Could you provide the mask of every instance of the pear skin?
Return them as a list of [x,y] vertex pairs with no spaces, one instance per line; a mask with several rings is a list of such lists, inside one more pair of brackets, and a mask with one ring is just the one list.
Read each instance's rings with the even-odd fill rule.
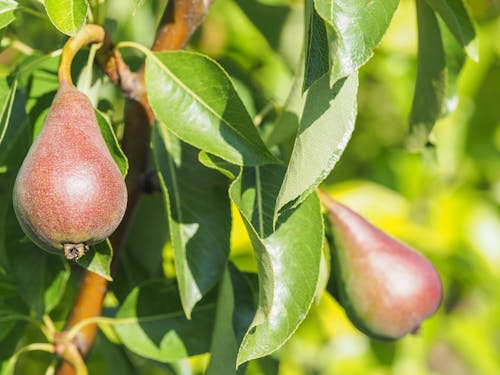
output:
[[69,83],[62,82],[54,99],[43,126],[24,160],[16,178],[13,195],[13,202],[16,215],[22,228],[29,238],[40,247],[48,251],[64,251],[67,259],[79,259],[89,246],[100,242],[109,236],[116,228],[123,217],[127,203],[127,192],[125,182],[104,141],[91,103],[88,98]]
[[335,242],[335,249],[332,256],[333,262],[332,276],[335,280],[337,298],[356,327],[368,335],[379,339],[394,340],[412,332],[417,332],[422,321],[434,314],[440,305],[442,298],[442,285],[439,275],[431,262],[411,248],[390,236],[347,207],[333,200],[324,193],[320,193],[322,201],[327,209],[332,226]]

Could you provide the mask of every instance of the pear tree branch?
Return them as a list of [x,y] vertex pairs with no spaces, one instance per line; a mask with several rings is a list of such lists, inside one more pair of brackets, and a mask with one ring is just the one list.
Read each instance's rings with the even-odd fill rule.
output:
[[[110,238],[111,243],[115,252],[111,271],[116,271],[117,260],[134,213],[142,193],[143,177],[148,170],[148,157],[151,126],[154,120],[154,116],[147,99],[144,77],[144,66],[136,73],[130,72],[118,51],[114,51],[110,38],[106,37],[97,59],[110,79],[122,89],[127,100],[125,112],[125,125],[122,143],[122,148],[129,161],[129,172],[126,178],[128,193],[128,200],[126,213],[120,225]],[[207,0],[174,0],[169,1],[161,20],[152,50],[157,51],[182,49],[203,20],[211,1]],[[107,289],[107,281],[93,272],[86,271],[78,295],[67,324],[66,330],[70,329],[82,320],[100,316],[104,297]],[[84,326],[73,339],[82,357],[86,356],[92,345],[98,328],[94,323]],[[63,361],[57,372],[58,375],[64,375],[75,374],[74,367]]]

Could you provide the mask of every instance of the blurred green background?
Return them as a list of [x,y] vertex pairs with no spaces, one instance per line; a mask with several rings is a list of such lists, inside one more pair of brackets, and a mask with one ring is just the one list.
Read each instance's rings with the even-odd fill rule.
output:
[[[352,327],[341,308],[329,294],[324,293],[294,336],[273,356],[249,363],[248,374],[270,374],[299,375],[305,374],[374,375],[391,374],[500,375],[500,19],[500,0],[470,0],[466,2],[475,22],[479,42],[480,62],[467,61],[459,80],[454,112],[438,121],[432,136],[437,146],[421,155],[407,153],[404,147],[416,73],[416,28],[414,0],[402,0],[387,34],[371,60],[361,69],[360,78],[358,118],[353,136],[342,157],[324,185],[327,191],[397,238],[410,244],[432,260],[442,277],[445,293],[443,304],[437,314],[422,325],[420,334],[391,343],[371,340]],[[264,134],[271,128],[284,105],[300,58],[303,35],[303,3],[297,0],[216,0],[212,6],[206,20],[188,47],[213,56],[230,73],[247,107]],[[116,1],[104,2],[99,17],[107,16],[105,23],[116,41],[130,39],[150,46],[163,1]],[[48,23],[29,13],[22,13],[9,30],[21,39],[15,42],[6,32],[2,42],[1,73],[6,74],[32,47],[45,53],[61,47],[65,38]],[[232,237],[232,259],[242,270],[255,271],[253,253],[239,216],[235,215]],[[119,92],[104,82],[100,94],[114,104],[114,123],[119,125],[122,118]],[[114,349],[105,345],[101,336],[97,343],[103,351],[94,351],[89,360],[90,370]],[[203,367],[206,362],[205,355],[177,365],[187,374]],[[142,57],[125,49],[125,58],[133,66],[139,66]],[[169,274],[172,265],[167,243],[163,269]],[[156,197],[148,197],[143,204],[151,206]]]

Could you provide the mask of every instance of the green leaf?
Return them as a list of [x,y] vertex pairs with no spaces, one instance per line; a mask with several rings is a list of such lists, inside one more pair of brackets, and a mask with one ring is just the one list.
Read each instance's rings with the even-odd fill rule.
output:
[[108,239],[100,243],[90,247],[90,249],[84,256],[77,260],[77,264],[89,271],[93,272],[99,275],[107,280],[112,281],[110,270],[113,254],[113,250],[111,245]]
[[12,109],[15,97],[15,93],[17,84],[17,80],[13,82],[12,86],[9,85],[6,78],[2,78],[0,81],[0,144],[2,144],[10,119]]
[[238,345],[232,324],[234,309],[234,293],[229,273],[226,269],[223,275],[220,286],[215,319],[214,331],[211,344],[211,357],[209,365],[206,371],[205,375],[236,374],[236,358],[238,349]]
[[216,375],[245,374],[245,366],[241,366],[236,370],[236,361],[239,345],[244,334],[248,328],[252,321],[255,311],[253,304],[252,292],[245,277],[235,267],[230,264],[227,270],[224,272],[219,289],[214,329],[211,345],[210,354],[210,361],[207,369],[204,375]]
[[153,132],[153,150],[166,203],[169,220],[170,236],[174,252],[174,258],[182,303],[186,316],[190,317],[192,309],[205,293],[215,285],[221,276],[228,258],[231,222],[230,204],[227,194],[228,180],[217,171],[204,167],[198,160],[198,150],[180,140],[167,130],[165,126],[157,123]]
[[240,167],[234,164],[225,161],[225,160],[201,150],[198,157],[199,162],[205,166],[213,169],[217,170],[225,176],[232,180],[234,180],[239,173]]
[[114,325],[115,330],[121,341],[130,351],[144,357],[162,362],[170,362],[193,355],[208,352],[213,328],[215,312],[215,294],[210,292],[192,311],[191,320],[186,319],[182,308],[177,285],[169,283],[163,280],[149,282],[143,286],[135,288],[129,295],[118,311]]
[[134,214],[134,219],[128,231],[126,244],[118,259],[119,265],[117,266],[119,270],[113,277],[114,281],[111,285],[112,290],[120,302],[123,301],[133,288],[147,280],[164,275],[162,266],[163,252],[169,238],[168,231],[168,220],[165,205],[161,194],[145,194],[141,199]]
[[[26,151],[30,143],[29,134],[29,130],[26,126],[21,133],[23,135],[18,137],[10,144],[10,151],[4,154],[1,160],[3,169],[0,175],[0,268],[5,274],[9,268],[7,250],[11,250],[7,245],[6,240],[6,236],[11,234],[8,228],[18,221],[12,211],[12,191],[17,172],[25,155]],[[7,223],[10,223],[8,227]]]
[[49,18],[56,28],[63,33],[69,35],[75,35],[83,25],[86,19],[88,5],[86,0],[44,0],[44,4]]
[[9,269],[12,274],[18,289],[19,294],[31,308],[39,319],[45,314],[51,311],[59,302],[63,296],[67,281],[69,277],[69,268],[67,264],[61,256],[53,256],[39,248],[29,240],[20,227],[16,219],[12,205],[6,221],[6,229],[5,240],[9,265]]
[[358,70],[373,54],[373,50],[377,47],[386,31],[397,8],[400,0],[361,0],[357,1],[345,0],[314,0],[316,10],[325,22],[330,42],[330,58],[331,70],[330,81],[333,83],[339,79],[345,77]]
[[[14,310],[8,306],[0,306],[0,342],[2,342],[11,331],[14,327],[18,321],[26,320],[28,317],[20,314],[18,311]],[[2,303],[3,305],[3,300]]]
[[[16,218],[12,211],[12,189],[16,175],[17,170],[24,156],[25,150],[28,146],[27,138],[28,130],[24,127],[24,137],[19,137],[13,141],[9,151],[2,160],[2,166],[6,169],[0,173],[0,308],[2,319],[9,315],[13,314],[25,316],[29,316],[29,310],[27,305],[24,301],[24,297],[18,291],[19,285],[17,279],[17,273],[13,272],[8,259],[9,253],[18,250],[10,246],[11,231],[12,225],[17,224]],[[1,373],[2,362],[10,356],[17,346],[18,342],[24,334],[27,321],[19,319],[13,320],[4,320],[1,325],[0,330],[0,371]],[[55,300],[48,298],[49,304]],[[8,235],[9,243],[6,240]],[[14,323],[12,326],[10,322]]]
[[467,55],[475,61],[478,61],[478,44],[474,27],[470,17],[463,3],[463,0],[425,0],[434,11],[438,13],[458,42],[465,48]]
[[0,0],[0,29],[4,28],[5,27],[11,23],[15,18],[14,13],[18,6],[17,2],[13,0]]
[[314,297],[318,282],[323,233],[323,224],[318,197],[313,193],[303,203],[281,215],[275,227],[273,227],[274,205],[285,170],[278,166],[271,165],[253,168],[245,168],[230,187],[230,197],[239,209],[256,253],[259,271],[259,299],[258,308],[250,328],[246,333],[241,344],[237,360],[238,365],[250,360],[268,355],[282,346],[295,331],[307,314]]
[[149,101],[156,116],[162,122],[177,136],[186,142],[238,165],[256,165],[276,162],[275,158],[265,146],[226,72],[214,61],[205,56],[190,52],[178,51],[149,54],[146,60],[146,80]]
[[324,76],[313,84],[306,93],[298,131],[286,174],[277,199],[276,208],[276,213],[291,201],[296,200],[295,204],[302,202],[330,173],[347,145],[354,127],[357,111],[356,99],[358,84],[357,71],[345,79],[340,80],[330,89],[328,74]]
[[113,158],[121,172],[124,177],[128,171],[128,161],[119,144],[112,127],[106,116],[102,114],[98,109],[94,109],[102,135],[109,150]]
[[305,8],[306,16],[305,57],[305,70],[302,91],[306,91],[315,81],[319,79],[329,71],[329,44],[327,32],[325,24],[323,20],[318,14],[311,1],[306,1]]
[[27,323],[24,321],[18,320],[12,329],[8,333],[0,342],[0,373],[5,374],[5,366],[6,362],[9,358],[16,350],[18,346],[19,341],[24,337],[26,329]]
[[37,135],[43,124],[45,118],[54,96],[59,86],[57,73],[59,62],[59,57],[51,57],[48,55],[35,54],[24,59],[16,71],[16,76],[19,80],[19,86],[25,88],[26,92],[26,109],[31,127],[33,131],[33,136]]
[[3,273],[6,271],[2,270],[2,275],[0,275],[0,298],[2,299],[8,296],[11,296],[16,294],[16,286],[13,280],[12,280],[5,275]]
[[[102,332],[98,331],[90,352],[85,361],[87,368],[89,374],[123,375],[137,375],[138,371],[130,359],[130,354],[124,347],[106,339]],[[143,371],[142,366],[141,369]]]
[[22,131],[28,123],[24,108],[25,104],[25,98],[21,91],[17,90],[17,80],[14,80],[9,84],[5,77],[0,80],[0,163],[4,159],[14,143],[17,137]]
[[286,101],[284,107],[280,113],[275,125],[267,135],[265,141],[267,145],[283,144],[286,141],[294,140],[298,129],[301,115],[304,105],[304,98],[302,90],[305,76],[304,71],[304,64],[301,64],[301,69],[297,72],[292,86]]
[[418,62],[417,75],[412,108],[410,118],[410,133],[407,142],[408,148],[412,151],[420,151],[424,148],[428,141],[428,137],[433,127],[441,112],[444,98],[446,81],[446,59],[437,17],[431,7],[423,0],[417,0],[418,41]]

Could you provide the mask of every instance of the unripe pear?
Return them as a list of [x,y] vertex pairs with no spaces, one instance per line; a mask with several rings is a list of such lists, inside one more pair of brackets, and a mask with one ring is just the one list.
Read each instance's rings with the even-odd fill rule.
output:
[[333,255],[333,265],[332,276],[335,280],[337,298],[350,319],[357,328],[372,337],[391,340],[397,339],[411,332],[416,332],[421,322],[434,313],[438,308],[442,299],[442,286],[440,278],[432,263],[423,256],[374,226],[352,210],[321,193],[321,198],[328,211],[336,246]]
[[16,179],[13,194],[13,202],[16,215],[22,228],[29,238],[39,246],[48,251],[59,251],[63,250],[67,259],[79,259],[90,246],[100,242],[110,235],[120,223],[126,209],[127,193],[125,182],[104,141],[91,103],[86,96],[69,83],[62,81],[43,126],[23,162]]

